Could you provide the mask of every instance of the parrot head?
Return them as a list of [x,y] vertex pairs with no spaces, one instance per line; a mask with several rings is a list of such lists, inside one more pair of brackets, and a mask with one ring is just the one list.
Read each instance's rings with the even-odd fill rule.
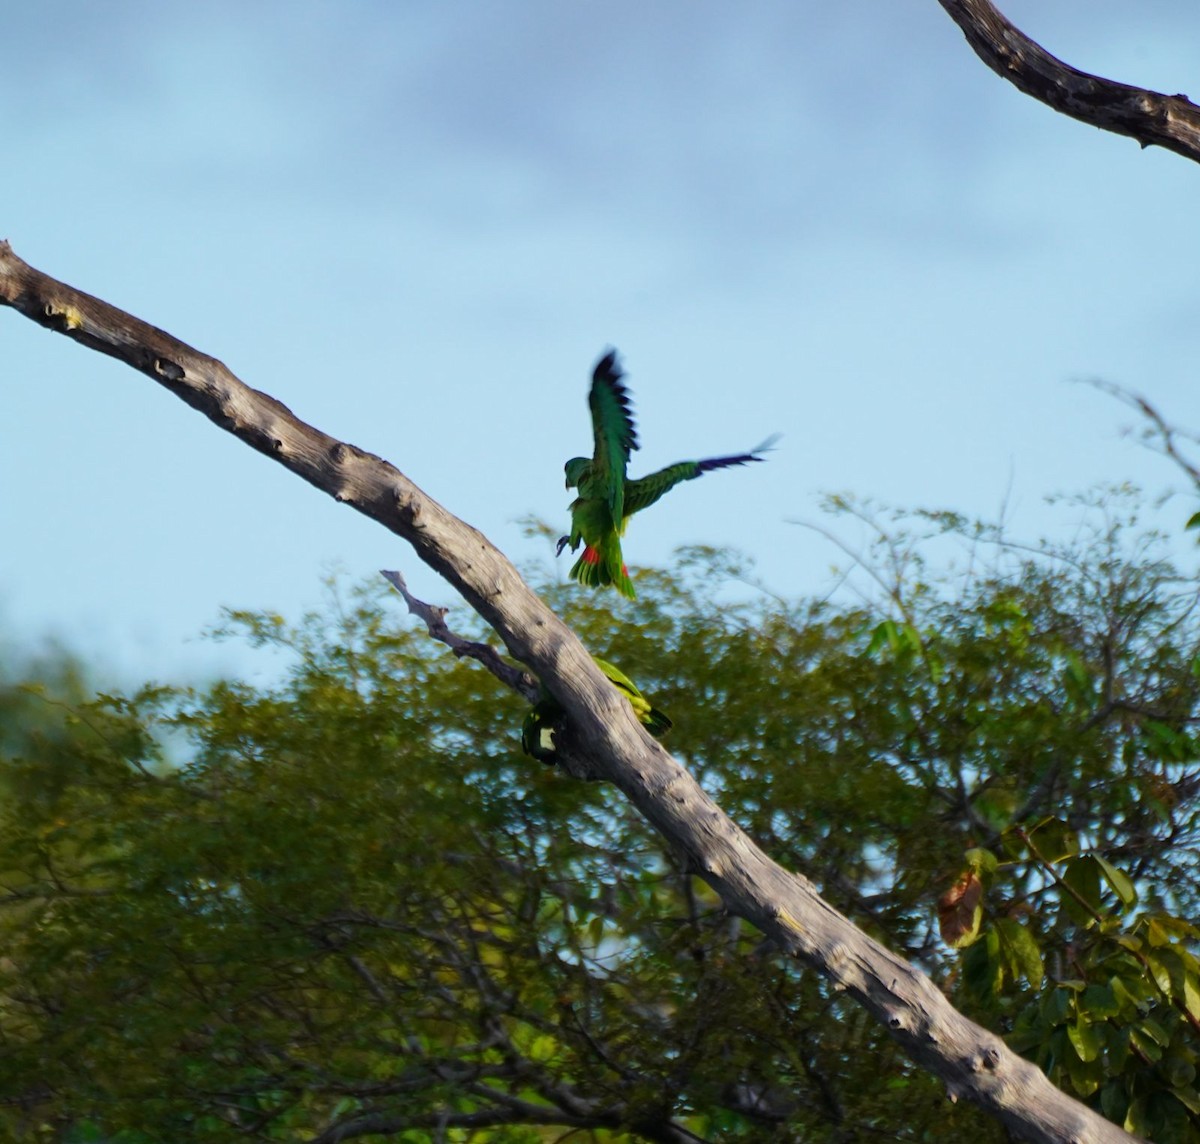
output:
[[566,488],[577,487],[591,465],[591,460],[581,457],[576,457],[568,461],[564,467],[566,476]]

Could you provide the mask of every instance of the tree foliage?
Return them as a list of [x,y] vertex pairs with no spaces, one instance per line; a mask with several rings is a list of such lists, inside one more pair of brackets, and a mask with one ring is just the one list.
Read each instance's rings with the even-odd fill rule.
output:
[[[227,681],[198,694],[156,687],[74,703],[55,733],[5,741],[1,846],[0,1066],[10,1135],[44,1140],[553,1140],[576,1128],[595,1138],[795,1140],[1002,1138],[1000,1126],[944,1097],[857,1008],[729,915],[606,785],[574,782],[520,753],[523,705],[475,665],[456,661],[409,626],[381,589],[360,588],[292,626],[269,614],[231,613],[225,631],[290,652],[287,676],[268,688]],[[1196,584],[1177,573],[1116,492],[1088,504],[1092,524],[1068,546],[1025,549],[950,514],[894,514],[845,505],[879,537],[860,565],[872,574],[859,602],[790,601],[745,588],[746,568],[727,554],[691,549],[675,572],[642,572],[637,612],[546,588],[591,650],[620,666],[675,721],[670,747],[777,860],[805,871],[838,909],[930,972],[956,1002],[1110,1117],[1164,1141],[1197,1141],[1196,903],[1198,658]]]

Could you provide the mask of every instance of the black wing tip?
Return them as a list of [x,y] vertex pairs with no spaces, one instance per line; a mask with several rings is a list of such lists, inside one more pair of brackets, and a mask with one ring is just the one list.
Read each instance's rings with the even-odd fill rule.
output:
[[744,454],[710,458],[697,462],[698,472],[703,473],[727,467],[743,465],[754,462],[762,462],[767,459],[759,454],[772,451],[782,435],[777,433],[772,435],[750,451]]
[[624,443],[631,452],[640,448],[633,417],[632,397],[627,386],[622,381],[625,374],[620,365],[618,358],[618,352],[615,348],[607,351],[596,364],[593,373],[593,384],[602,384],[609,388],[621,410],[629,427],[628,438]]
[[757,456],[758,454],[774,450],[778,442],[784,434],[776,432],[772,434],[749,452],[757,459],[762,460],[763,458]]
[[605,380],[611,383],[618,383],[624,374],[618,359],[618,351],[614,348],[607,351],[596,364],[593,373],[593,381]]
[[740,466],[752,462],[765,460],[763,458],[750,454],[741,454],[722,457],[705,459],[697,462],[697,467],[700,473],[705,473],[727,467]]

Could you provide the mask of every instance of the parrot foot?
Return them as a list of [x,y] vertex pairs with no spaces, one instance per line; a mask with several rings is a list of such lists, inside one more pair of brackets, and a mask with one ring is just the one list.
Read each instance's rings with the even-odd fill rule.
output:
[[563,536],[558,539],[556,550],[556,557],[560,557],[563,551],[568,545],[570,542],[570,536]]

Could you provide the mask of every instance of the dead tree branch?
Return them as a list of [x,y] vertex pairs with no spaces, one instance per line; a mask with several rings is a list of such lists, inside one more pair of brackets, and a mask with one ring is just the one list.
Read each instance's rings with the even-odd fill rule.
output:
[[969,1099],[1005,1123],[1017,1137],[1040,1144],[1103,1144],[1131,1139],[1119,1128],[1056,1089],[1039,1069],[1007,1048],[1000,1038],[962,1017],[924,974],[867,936],[820,898],[808,880],[772,862],[640,725],[631,708],[599,670],[577,638],[524,583],[511,563],[479,533],[432,500],[391,464],[308,426],[277,400],[242,383],[224,365],[154,327],[31,268],[0,241],[0,301],[45,327],[132,365],[258,451],[407,540],[419,556],[454,586],[502,639],[512,657],[529,666],[566,711],[574,746],[599,776],[615,784],[661,834],[691,872],[711,885],[731,912],[751,922],[787,953],[817,970],[876,1017],[917,1064],[942,1079],[952,1100]]
[[1200,444],[1200,435],[1183,429],[1167,421],[1145,397],[1129,390],[1120,385],[1099,379],[1092,379],[1089,384],[1110,395],[1139,412],[1149,424],[1142,436],[1145,443],[1175,463],[1200,492],[1200,466],[1184,453],[1181,442],[1187,447],[1193,448]]
[[1078,70],[1056,58],[1010,23],[989,0],[938,0],[962,31],[974,51],[992,70],[1024,92],[1061,113],[1101,129],[1132,137],[1144,147],[1157,145],[1200,163],[1200,107],[1181,94],[1167,95],[1109,80]]

